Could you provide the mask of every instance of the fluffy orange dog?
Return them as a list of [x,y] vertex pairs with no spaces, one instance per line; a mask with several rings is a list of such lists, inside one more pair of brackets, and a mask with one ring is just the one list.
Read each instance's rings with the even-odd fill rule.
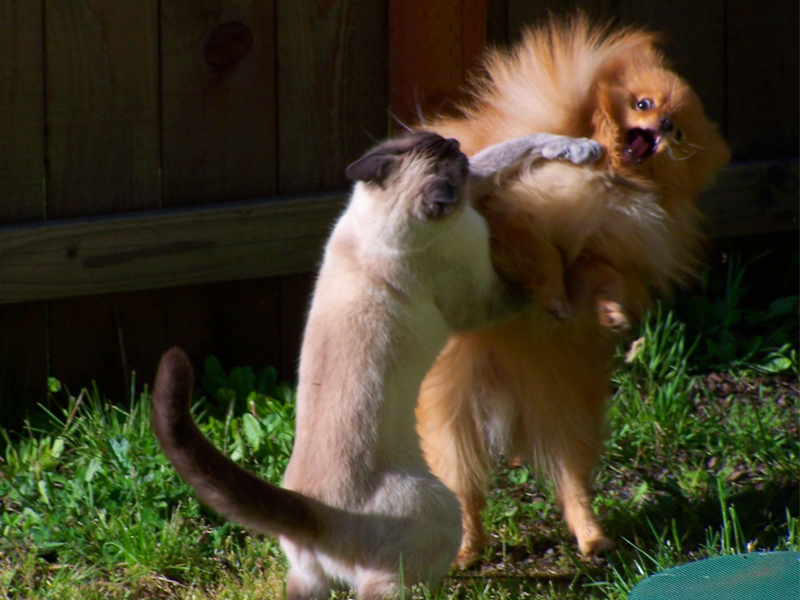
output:
[[528,31],[516,49],[490,54],[470,104],[459,117],[439,119],[427,128],[460,141],[466,154],[535,131],[594,138],[606,147],[606,158],[595,166],[579,167],[559,162],[541,162],[483,201],[481,208],[492,228],[494,259],[525,264],[531,286],[540,291],[542,302],[536,308],[498,327],[452,338],[423,383],[416,415],[423,448],[434,473],[456,493],[461,503],[464,531],[458,561],[462,567],[476,558],[486,541],[480,516],[492,453],[516,455],[549,469],[565,518],[583,553],[597,553],[612,546],[591,510],[590,478],[603,446],[605,412],[612,358],[622,330],[642,315],[653,296],[695,276],[702,239],[695,200],[717,170],[729,160],[729,150],[686,82],[673,72],[656,46],[657,35],[637,29],[610,31],[580,16]]

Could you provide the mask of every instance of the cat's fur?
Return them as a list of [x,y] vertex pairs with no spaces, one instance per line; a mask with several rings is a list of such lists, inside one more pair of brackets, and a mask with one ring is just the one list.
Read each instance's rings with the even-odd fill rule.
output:
[[597,143],[553,136],[531,136],[490,148],[474,157],[471,166],[456,141],[427,132],[416,132],[382,143],[348,168],[348,176],[357,181],[347,209],[339,220],[326,247],[309,314],[300,358],[296,441],[282,489],[264,481],[233,463],[204,438],[188,413],[193,377],[189,359],[176,347],[162,357],[154,389],[153,426],[160,445],[181,476],[194,487],[200,500],[226,517],[259,532],[279,536],[290,563],[286,592],[290,599],[328,598],[331,588],[343,584],[355,587],[359,598],[382,598],[399,593],[401,572],[405,586],[420,582],[436,584],[446,573],[457,552],[462,535],[457,497],[432,475],[422,455],[415,427],[414,409],[420,382],[452,331],[466,331],[506,319],[529,304],[521,287],[501,280],[490,262],[487,224],[471,205],[468,178],[478,188],[525,157],[540,155],[589,162],[601,152]]

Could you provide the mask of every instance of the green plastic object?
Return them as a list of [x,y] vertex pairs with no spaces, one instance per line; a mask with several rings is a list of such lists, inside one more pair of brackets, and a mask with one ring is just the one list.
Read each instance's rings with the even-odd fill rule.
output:
[[777,552],[762,552],[723,556],[702,560],[666,570],[640,582],[628,596],[628,600],[800,600],[800,552],[781,551]]

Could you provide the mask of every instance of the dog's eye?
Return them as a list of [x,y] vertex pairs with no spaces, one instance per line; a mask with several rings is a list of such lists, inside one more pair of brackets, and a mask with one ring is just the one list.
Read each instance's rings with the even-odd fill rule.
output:
[[653,100],[648,98],[645,98],[638,101],[636,106],[640,110],[646,111],[654,108],[655,104]]

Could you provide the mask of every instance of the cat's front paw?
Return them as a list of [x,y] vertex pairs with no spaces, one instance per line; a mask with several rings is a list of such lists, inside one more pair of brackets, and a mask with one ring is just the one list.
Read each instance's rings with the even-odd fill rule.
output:
[[541,154],[545,159],[564,159],[578,165],[596,162],[603,154],[604,150],[603,146],[593,140],[586,138],[580,138],[562,137],[547,143],[542,149]]

